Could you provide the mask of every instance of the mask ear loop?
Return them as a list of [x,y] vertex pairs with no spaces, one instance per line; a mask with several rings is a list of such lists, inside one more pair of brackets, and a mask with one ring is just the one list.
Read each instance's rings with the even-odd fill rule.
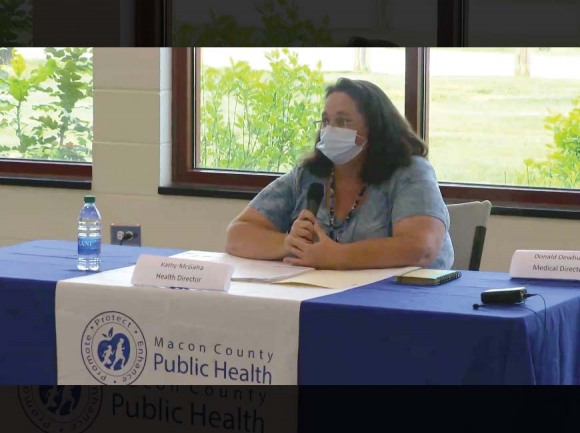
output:
[[360,138],[364,138],[366,140],[359,146],[357,143],[357,147],[358,146],[364,149],[364,148],[368,143],[368,138],[363,137],[357,134],[356,136]]

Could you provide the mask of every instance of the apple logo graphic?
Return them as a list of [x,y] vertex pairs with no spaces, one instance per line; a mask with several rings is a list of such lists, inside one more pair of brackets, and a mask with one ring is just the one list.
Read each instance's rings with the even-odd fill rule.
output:
[[[147,357],[147,347],[145,338],[140,328],[132,318],[120,312],[112,311],[107,311],[94,316],[86,327],[81,338],[81,354],[85,367],[92,377],[102,384],[107,385],[127,385],[135,382],[144,370]],[[78,378],[75,383],[81,383],[85,379]]]
[[107,333],[101,335],[105,338],[98,345],[98,355],[99,359],[105,368],[115,371],[122,370],[126,364],[131,352],[130,344],[128,342],[128,338],[124,333],[120,332],[113,334],[115,327],[111,327]]

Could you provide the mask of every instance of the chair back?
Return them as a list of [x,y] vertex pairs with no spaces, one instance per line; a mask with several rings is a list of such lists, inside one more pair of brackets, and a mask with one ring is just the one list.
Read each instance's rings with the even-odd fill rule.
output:
[[455,253],[453,269],[458,270],[468,270],[479,271],[482,257],[488,223],[491,211],[492,205],[490,201],[478,201],[456,204],[447,205],[450,217],[450,225],[449,232]]

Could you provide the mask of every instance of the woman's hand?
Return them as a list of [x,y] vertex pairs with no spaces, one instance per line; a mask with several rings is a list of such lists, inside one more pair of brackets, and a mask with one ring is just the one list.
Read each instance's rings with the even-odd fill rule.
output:
[[285,263],[298,266],[312,267],[318,269],[342,269],[341,245],[328,237],[317,221],[313,225],[314,231],[318,240],[317,242],[311,242],[301,238],[294,238],[289,251],[296,257],[287,257],[283,259]]
[[316,218],[309,210],[303,210],[293,224],[290,231],[286,237],[284,244],[289,254],[291,254],[291,249],[296,248],[301,240],[308,243],[313,243],[315,240],[316,234],[313,226],[317,223]]

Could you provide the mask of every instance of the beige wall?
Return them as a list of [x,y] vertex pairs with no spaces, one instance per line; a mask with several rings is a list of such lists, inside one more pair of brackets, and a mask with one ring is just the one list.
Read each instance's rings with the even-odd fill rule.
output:
[[[143,243],[148,246],[223,251],[224,231],[227,224],[245,205],[246,201],[206,198],[161,196],[157,194],[157,185],[169,182],[170,165],[170,52],[163,48],[96,48],[94,56],[95,89],[94,110],[94,172],[93,189],[105,225],[104,238],[108,243],[110,223],[140,223],[143,228]],[[76,220],[85,191],[5,186],[0,186],[0,246],[35,239],[55,239],[76,240]],[[580,222],[574,221],[493,216],[489,230],[482,265],[483,270],[507,271],[512,253],[517,248],[578,249],[578,235]]]

